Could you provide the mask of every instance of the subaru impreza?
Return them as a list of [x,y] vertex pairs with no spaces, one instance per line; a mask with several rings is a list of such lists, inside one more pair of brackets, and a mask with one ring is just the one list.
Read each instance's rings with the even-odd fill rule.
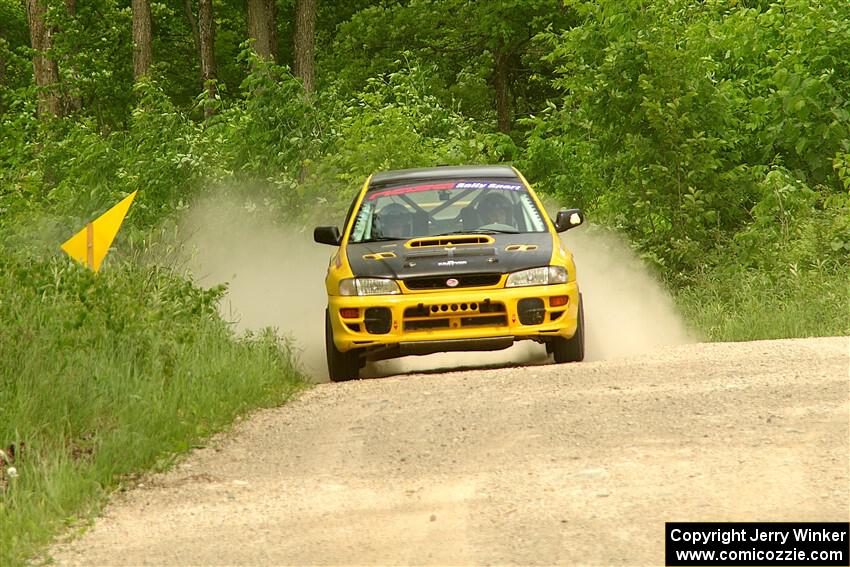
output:
[[325,282],[328,298],[325,320],[325,339],[329,378],[334,381],[356,379],[367,361],[451,351],[488,351],[507,348],[517,341],[529,340],[543,343],[557,363],[582,361],[584,354],[584,314],[573,255],[561,242],[558,234],[582,224],[585,219],[580,209],[562,209],[550,220],[535,192],[519,171],[509,166],[438,167],[380,172],[369,177],[354,197],[341,231],[335,226],[316,227],[314,241],[338,247],[331,258]]

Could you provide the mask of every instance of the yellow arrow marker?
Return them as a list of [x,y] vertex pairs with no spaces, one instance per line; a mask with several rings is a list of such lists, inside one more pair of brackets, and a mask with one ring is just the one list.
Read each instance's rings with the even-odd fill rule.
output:
[[69,256],[96,272],[98,272],[137,192],[135,191],[120,202],[93,221],[87,224],[85,228],[63,243],[61,247]]

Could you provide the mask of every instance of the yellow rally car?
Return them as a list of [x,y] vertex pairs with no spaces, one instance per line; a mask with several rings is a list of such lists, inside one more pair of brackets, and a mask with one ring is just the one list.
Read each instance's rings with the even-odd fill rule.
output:
[[561,245],[557,234],[581,224],[584,219],[580,209],[560,210],[554,223],[548,218],[538,198],[522,175],[510,166],[467,166],[388,171],[371,175],[353,201],[341,234],[337,227],[316,227],[314,241],[340,247],[332,257],[327,274],[326,348],[329,374],[332,381],[355,379],[366,361],[450,351],[499,350],[523,339],[544,343],[556,362],[582,361],[584,354],[583,311],[572,254]]

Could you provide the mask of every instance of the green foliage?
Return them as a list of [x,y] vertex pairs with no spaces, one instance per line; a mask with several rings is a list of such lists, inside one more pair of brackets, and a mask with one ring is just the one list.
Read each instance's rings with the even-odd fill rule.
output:
[[850,153],[846,152],[839,152],[835,157],[833,161],[833,166],[840,181],[846,191],[850,192]]
[[[162,89],[178,107],[191,106],[192,101],[202,86],[200,78],[200,64],[198,60],[198,54],[188,19],[184,12],[183,2],[163,3],[151,3],[152,25],[156,32],[153,36],[153,54],[167,54],[167,57],[155,57],[154,75],[160,81]],[[215,8],[226,13],[226,4],[222,3]],[[193,2],[195,18],[197,18],[197,2]]]
[[706,262],[706,253],[740,230],[750,234],[766,226],[764,222],[749,227],[751,210],[758,217],[764,206],[764,187],[772,184],[770,169],[779,166],[799,180],[793,201],[815,206],[812,191],[834,192],[842,188],[834,169],[840,174],[850,126],[846,96],[850,89],[850,69],[839,54],[847,51],[850,5],[837,0],[817,4],[794,0],[773,3],[762,11],[721,2],[694,3],[677,0],[670,2],[571,2],[582,18],[581,24],[565,32],[541,34],[540,39],[550,45],[550,58],[559,68],[555,83],[564,94],[561,104],[528,121],[530,128],[523,165],[543,178],[544,189],[592,205],[604,220],[626,231],[656,263],[668,270],[690,270]]
[[27,210],[43,199],[41,175],[30,166],[37,153],[37,146],[33,141],[37,136],[39,125],[35,117],[35,102],[34,89],[25,89],[23,97],[20,90],[5,100],[10,111],[0,114],[0,138],[3,142],[0,146],[0,219],[13,219],[22,212]]
[[24,3],[11,0],[0,0],[0,68],[0,75],[4,76],[0,83],[0,113],[7,111],[10,107],[7,97],[16,89],[28,86],[32,83],[32,62],[28,55],[27,48],[29,44],[29,37]]
[[753,220],[746,228],[735,235],[733,243],[737,260],[741,265],[759,268],[770,268],[783,265],[813,268],[849,266],[847,259],[850,252],[850,198],[843,195],[829,195],[809,188],[799,180],[795,180],[785,169],[775,169],[768,173],[759,185],[761,197],[752,210]]
[[[95,120],[98,128],[107,129],[123,126],[133,101],[131,12],[129,6],[125,8],[106,0],[94,0],[90,2],[78,2],[76,15],[72,16],[67,13],[64,2],[48,1],[47,24],[62,32],[52,34],[53,47],[48,54],[58,63],[61,84],[60,91],[70,112],[79,112]],[[82,109],[73,109],[69,97],[77,97],[81,103]]]
[[441,104],[434,91],[432,79],[437,69],[433,65],[395,61],[396,69],[384,78],[368,79],[365,89],[333,109],[335,121],[335,135],[331,154],[338,170],[344,173],[346,179],[352,182],[360,181],[372,172],[387,169],[421,166],[437,163],[461,163],[477,159],[479,150],[472,122],[452,108]]
[[[162,223],[184,210],[202,188],[213,186],[289,218],[317,218],[325,209],[344,210],[354,189],[373,171],[390,168],[500,160],[518,151],[509,137],[498,134],[478,135],[473,122],[454,108],[441,105],[432,81],[436,68],[413,60],[399,60],[386,78],[370,80],[364,90],[346,97],[334,90],[309,98],[287,68],[258,58],[247,48],[240,57],[247,73],[238,98],[221,97],[211,102],[201,95],[197,104],[212,104],[217,112],[203,123],[194,119],[195,109],[180,109],[155,78],[142,80],[134,88],[135,103],[126,129],[103,132],[94,118],[77,115],[40,123],[30,115],[7,127],[17,135],[21,145],[8,154],[9,189],[0,202],[9,210],[17,202],[24,216],[28,205],[33,212],[62,220],[68,226],[78,226],[103,211],[130,192],[140,190],[129,224],[143,228]],[[39,195],[25,196],[27,182]]]
[[133,472],[165,465],[213,432],[224,428],[238,415],[258,406],[282,403],[298,386],[301,378],[294,372],[288,348],[271,332],[239,338],[216,313],[223,289],[202,290],[162,268],[112,264],[99,276],[63,258],[40,259],[1,248],[0,261],[0,367],[0,446],[24,443],[26,447],[16,465],[21,475],[0,492],[0,564],[20,562],[54,531]]
[[836,271],[823,268],[797,269],[794,265],[785,269],[757,270],[731,265],[701,272],[688,284],[675,289],[676,301],[687,321],[710,341],[742,341],[819,336],[845,336],[850,334],[850,271],[846,268]]
[[363,90],[346,99],[336,89],[325,93],[318,102],[322,125],[323,144],[316,146],[319,151],[306,163],[308,175],[303,182],[292,188],[292,198],[287,201],[288,209],[306,222],[325,222],[330,211],[338,217],[346,210],[355,191],[370,174],[381,170],[427,166],[438,164],[486,163],[505,159],[515,148],[510,137],[498,134],[481,134],[472,120],[462,114],[457,107],[444,105],[435,91],[435,67],[410,58],[410,54],[405,54],[406,59],[394,61],[392,71],[382,78],[370,79]]
[[227,157],[231,171],[245,171],[262,178],[280,175],[289,178],[288,188],[293,186],[303,161],[316,152],[320,138],[319,119],[314,108],[304,92],[300,82],[294,78],[286,67],[273,64],[258,57],[251,50],[245,49],[240,57],[244,64],[251,69],[241,86],[243,93],[242,100],[223,111],[220,117],[211,124],[209,135],[222,135],[221,144],[228,153]]
[[549,80],[536,80],[536,75],[551,71],[529,38],[548,27],[560,30],[572,23],[571,13],[557,0],[501,0],[497,2],[469,2],[465,0],[419,0],[410,2],[381,2],[358,11],[340,25],[330,48],[319,54],[320,79],[334,84],[347,91],[361,91],[373,79],[386,77],[397,64],[398,54],[407,51],[416,53],[420,60],[432,63],[436,68],[428,75],[433,91],[442,106],[456,105],[467,116],[477,121],[484,130],[495,130],[495,118],[493,78],[496,49],[502,52],[509,58],[511,77],[509,86],[517,113],[526,113],[544,105],[545,97],[553,93]]
[[96,212],[104,210],[132,191],[140,190],[140,198],[134,213],[134,223],[148,226],[187,203],[195,182],[205,175],[207,164],[217,157],[203,135],[203,126],[190,121],[185,113],[176,107],[155,82],[143,81],[136,85],[137,103],[131,114],[127,130],[102,133],[93,120],[81,117],[50,121],[41,128],[40,136],[45,142],[30,166],[43,178],[47,189],[43,202],[51,213],[67,217],[69,223],[89,220]]

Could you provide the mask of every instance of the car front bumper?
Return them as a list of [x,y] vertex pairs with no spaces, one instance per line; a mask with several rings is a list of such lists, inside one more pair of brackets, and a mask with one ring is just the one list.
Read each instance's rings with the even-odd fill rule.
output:
[[571,338],[576,332],[579,302],[579,291],[577,282],[561,284],[508,288],[464,289],[376,296],[329,296],[329,313],[335,346],[342,352],[364,347],[373,359],[456,350],[492,350],[509,346],[513,341],[527,339],[546,340],[554,337]]

